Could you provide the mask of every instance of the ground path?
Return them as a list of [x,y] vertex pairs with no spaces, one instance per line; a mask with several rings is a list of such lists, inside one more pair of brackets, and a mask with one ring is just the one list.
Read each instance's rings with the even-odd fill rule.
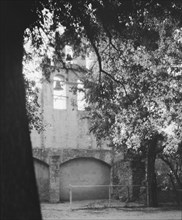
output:
[[69,219],[72,220],[77,219],[94,220],[96,219],[101,220],[159,220],[182,220],[182,213],[179,209],[175,208],[164,208],[166,207],[158,208],[139,208],[141,207],[133,208],[125,208],[121,207],[113,208],[108,208],[100,209],[102,208],[92,209],[78,209],[78,204],[74,203],[72,211],[70,209],[69,203],[64,203],[52,204],[45,203],[41,204],[43,220],[65,220]]

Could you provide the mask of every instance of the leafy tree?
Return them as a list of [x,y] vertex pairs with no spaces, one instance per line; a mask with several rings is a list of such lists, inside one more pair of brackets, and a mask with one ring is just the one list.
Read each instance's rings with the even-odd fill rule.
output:
[[[108,75],[101,78],[103,83],[95,83],[95,88],[91,83],[89,88],[88,99],[94,102],[95,109],[91,109],[92,115],[93,129],[98,136],[102,138],[102,135],[109,136],[115,144],[118,150],[124,146],[131,148],[142,150],[146,153],[148,160],[148,181],[150,205],[157,206],[157,189],[155,173],[155,161],[157,154],[163,150],[164,146],[161,145],[160,141],[169,149],[174,149],[181,140],[181,85],[181,75],[180,68],[174,67],[180,63],[181,57],[181,45],[175,31],[175,27],[168,21],[164,26],[160,35],[160,40],[158,43],[158,49],[152,51],[145,47],[141,46],[135,47],[133,41],[117,42],[117,52],[114,49],[104,52],[105,58],[103,66],[108,72],[118,80],[109,82]],[[172,25],[170,29],[171,35],[167,35],[165,29]],[[173,135],[168,134],[169,125],[173,131]],[[159,32],[161,32],[161,26],[159,25]],[[142,149],[144,145],[146,148]]]
[[[181,26],[180,11],[181,13],[181,4],[177,1],[137,1],[104,1],[81,1],[74,3],[66,1],[61,3],[61,16],[59,13],[59,6],[55,13],[55,21],[59,20],[66,28],[65,36],[75,36],[73,43],[79,44],[82,37],[86,38],[96,55],[98,63],[98,75],[92,79],[98,80],[98,83],[88,83],[86,80],[86,86],[91,86],[91,92],[87,96],[89,101],[94,104],[95,108],[92,113],[94,123],[91,130],[95,130],[98,136],[106,136],[113,133],[113,141],[119,146],[124,145],[137,148],[143,145],[147,146],[148,167],[149,201],[150,205],[157,206],[155,172],[155,160],[158,149],[159,142],[163,140],[163,130],[167,129],[168,125],[174,123],[178,128],[175,139],[177,144],[180,140],[181,119],[180,100],[181,95],[180,84],[181,79],[178,68],[171,69],[171,66],[179,65],[181,58],[180,44],[176,37],[174,30]],[[58,7],[60,3],[56,3]],[[177,116],[175,113],[177,109]]]
[[83,39],[86,39],[86,49],[91,48],[96,55],[97,65],[94,69],[98,72],[96,75],[92,70],[86,75],[91,77],[91,83],[86,80],[85,84],[90,90],[87,95],[88,101],[93,104],[94,110],[91,110],[93,119],[93,123],[92,130],[97,132],[98,139],[102,136],[109,136],[117,146],[124,146],[138,148],[142,146],[147,146],[148,172],[149,204],[153,206],[157,206],[155,172],[155,160],[157,153],[162,150],[158,146],[160,142],[164,139],[163,131],[173,122],[178,128],[178,135],[176,131],[176,145],[180,139],[181,120],[174,120],[173,113],[177,107],[178,115],[176,118],[180,119],[180,99],[181,93],[179,85],[181,78],[178,70],[171,70],[171,66],[180,64],[181,54],[179,41],[173,39],[176,37],[174,30],[182,26],[180,16],[182,6],[179,1],[138,1],[92,1],[84,0],[76,2],[66,1],[53,1],[50,8],[54,14],[54,25],[61,24],[66,28],[63,35],[56,34],[56,46],[55,50],[59,56],[61,47],[66,43],[73,44],[76,51],[83,52]]
[[[24,48],[23,65],[23,69],[24,83],[26,91],[26,105],[27,113],[29,124],[29,130],[35,129],[39,132],[43,129],[42,118],[42,110],[40,107],[40,92],[41,84],[45,77],[47,77],[46,74],[42,75],[42,67],[47,57],[51,57],[51,49],[54,49],[50,45],[53,39],[51,30],[46,36],[46,29],[50,26],[47,24],[46,13],[46,9],[42,10],[42,14],[44,14],[44,24],[39,20],[40,29],[35,25],[30,27],[25,30],[24,35]],[[48,63],[47,61],[47,65],[51,65]]]
[[[181,1],[164,1],[160,0],[154,1],[121,1],[81,0],[77,1],[65,0],[59,1],[55,0],[51,1],[37,1],[33,2],[27,0],[23,1],[1,1],[1,20],[1,29],[2,33],[1,44],[1,77],[0,81],[1,85],[1,105],[0,109],[1,121],[1,131],[0,135],[1,145],[1,201],[2,219],[41,219],[40,208],[36,186],[33,165],[31,148],[25,102],[25,95],[22,71],[23,45],[23,38],[24,30],[30,25],[37,20],[37,15],[32,10],[34,7],[33,3],[37,3],[38,6],[42,7],[41,3],[52,11],[54,11],[54,21],[52,27],[54,30],[58,24],[61,24],[67,29],[61,39],[56,32],[56,49],[58,56],[59,46],[62,44],[57,44],[58,40],[60,39],[67,43],[71,43],[75,45],[75,49],[82,51],[83,47],[80,47],[83,43],[82,39],[86,39],[90,43],[86,46],[91,46],[97,57],[99,70],[98,78],[100,86],[103,74],[108,76],[116,83],[123,84],[124,82],[113,75],[113,71],[111,74],[104,71],[102,62],[104,60],[102,56],[103,42],[108,42],[113,49],[117,51],[117,48],[113,41],[119,42],[125,39],[132,39],[135,50],[139,47],[144,46],[151,50],[156,50],[156,43],[159,37],[155,30],[150,28],[150,25],[144,22],[146,17],[156,17],[164,20],[165,17],[171,16],[180,27],[181,23]],[[123,96],[123,100],[126,100],[126,106],[133,106],[129,102],[134,94],[130,91],[129,95]],[[39,46],[41,38],[37,38],[36,41]],[[42,18],[41,13],[38,13],[40,21]],[[40,28],[40,22],[35,25]],[[134,70],[130,72],[134,75]],[[143,109],[141,112],[146,113]]]
[[43,130],[42,117],[41,118],[42,113],[40,109],[40,105],[38,99],[39,89],[36,87],[35,86],[36,82],[33,80],[24,79],[25,82],[24,83],[26,90],[26,105],[28,120],[29,124],[29,128],[30,132],[32,129],[38,130],[36,131],[40,132]]

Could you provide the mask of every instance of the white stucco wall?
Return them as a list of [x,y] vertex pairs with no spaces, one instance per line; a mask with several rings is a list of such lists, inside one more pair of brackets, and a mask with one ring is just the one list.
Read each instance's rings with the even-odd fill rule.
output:
[[[63,75],[66,79],[67,91],[67,109],[53,109],[53,82],[50,83],[44,82],[42,87],[41,98],[40,96],[41,104],[40,102],[43,112],[43,118],[44,130],[40,135],[36,131],[32,131],[31,136],[33,147],[56,148],[71,148],[69,149],[81,148],[90,149],[97,148],[97,144],[96,139],[93,134],[89,134],[89,124],[88,119],[84,118],[87,113],[84,111],[79,111],[74,103],[76,103],[76,95],[71,91],[71,88],[78,78],[78,74],[71,71],[67,72],[63,69],[52,74],[52,79],[54,75],[59,74]],[[103,144],[103,148],[107,148],[107,144]]]

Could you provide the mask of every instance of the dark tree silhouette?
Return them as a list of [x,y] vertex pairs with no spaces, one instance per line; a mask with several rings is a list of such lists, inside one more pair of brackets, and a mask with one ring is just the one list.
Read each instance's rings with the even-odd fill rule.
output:
[[41,220],[41,215],[38,194],[34,172],[31,145],[25,106],[25,92],[22,71],[23,45],[23,36],[25,28],[35,21],[35,16],[31,11],[32,5],[31,1],[1,1],[0,4],[1,38],[0,42],[1,46],[1,60],[0,83],[1,94],[0,115],[0,121],[1,125],[0,130],[1,162],[1,220]]

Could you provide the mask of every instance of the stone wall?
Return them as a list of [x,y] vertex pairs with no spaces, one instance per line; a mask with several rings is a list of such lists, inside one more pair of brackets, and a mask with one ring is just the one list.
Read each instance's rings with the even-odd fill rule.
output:
[[[88,149],[90,150],[82,149],[55,149],[51,148],[45,149],[44,149],[37,148],[33,149],[33,157],[37,160],[44,162],[42,163],[47,163],[49,167],[49,201],[54,203],[60,201],[60,170],[61,164],[63,164],[74,159],[79,158],[96,159],[105,163],[109,165],[111,165],[112,161],[112,152],[109,150],[104,150]],[[37,181],[39,185],[40,179],[40,177]],[[39,197],[42,198],[42,195]]]
[[45,202],[49,201],[49,178],[50,180],[49,175],[49,165],[44,162],[41,161],[37,159],[34,159],[34,166],[35,172],[37,183],[38,189],[40,200]]
[[49,148],[45,149],[35,148],[33,151],[33,157],[48,164],[49,168],[49,202],[59,202],[61,197],[60,192],[60,179],[61,165],[74,160],[79,159],[78,164],[85,159],[93,161],[95,159],[106,164],[111,167],[111,181],[113,185],[121,185],[113,188],[112,194],[115,199],[119,199],[123,201],[127,201],[129,197],[129,199],[135,201],[140,197],[144,202],[146,196],[145,192],[146,192],[144,187],[142,188],[145,178],[145,163],[138,160],[133,160],[124,158],[123,154],[113,158],[112,151],[108,150],[92,149],[61,149]]
[[[52,73],[51,76],[50,82],[44,81],[43,80],[42,87],[40,90],[39,97],[39,103],[41,107],[42,117],[43,129],[40,134],[35,130],[31,130],[31,139],[33,148],[39,147],[40,148],[46,148],[69,149],[97,149],[98,145],[95,136],[89,132],[89,112],[83,110],[79,110],[77,105],[78,97],[77,93],[73,93],[73,87],[77,87],[77,81],[79,78],[80,73],[71,70],[67,71],[63,69],[59,69]],[[66,90],[66,109],[56,109],[54,105],[54,100],[56,99],[54,93],[55,89],[53,88],[54,76],[58,75],[64,76],[65,80]],[[108,149],[108,143],[103,141],[102,148]]]
[[112,173],[113,185],[119,185],[113,188],[113,197],[122,201],[127,201],[127,200],[129,196],[129,186],[133,185],[132,184],[132,175],[131,162],[127,160],[119,160],[113,163]]
[[145,161],[143,161],[139,159],[136,159],[131,161],[132,177],[132,184],[133,186],[131,191],[132,195],[131,199],[132,201],[136,201],[146,203],[146,186],[145,181],[146,183],[145,165]]
[[122,201],[128,201],[128,200],[132,201],[141,200],[143,203],[146,198],[146,190],[143,184],[145,179],[145,163],[139,160],[132,160],[126,157],[125,158],[121,158],[114,161],[112,171],[113,185],[120,185],[122,186],[115,187],[113,191],[113,195],[116,199],[120,199]]
[[53,156],[59,156],[59,162],[60,164],[72,159],[81,157],[92,158],[98,159],[106,163],[111,165],[112,161],[112,154],[111,150],[97,149],[66,149],[48,148],[44,149],[38,148],[34,148],[33,151],[33,157],[45,162],[48,164],[50,164],[50,158]]

